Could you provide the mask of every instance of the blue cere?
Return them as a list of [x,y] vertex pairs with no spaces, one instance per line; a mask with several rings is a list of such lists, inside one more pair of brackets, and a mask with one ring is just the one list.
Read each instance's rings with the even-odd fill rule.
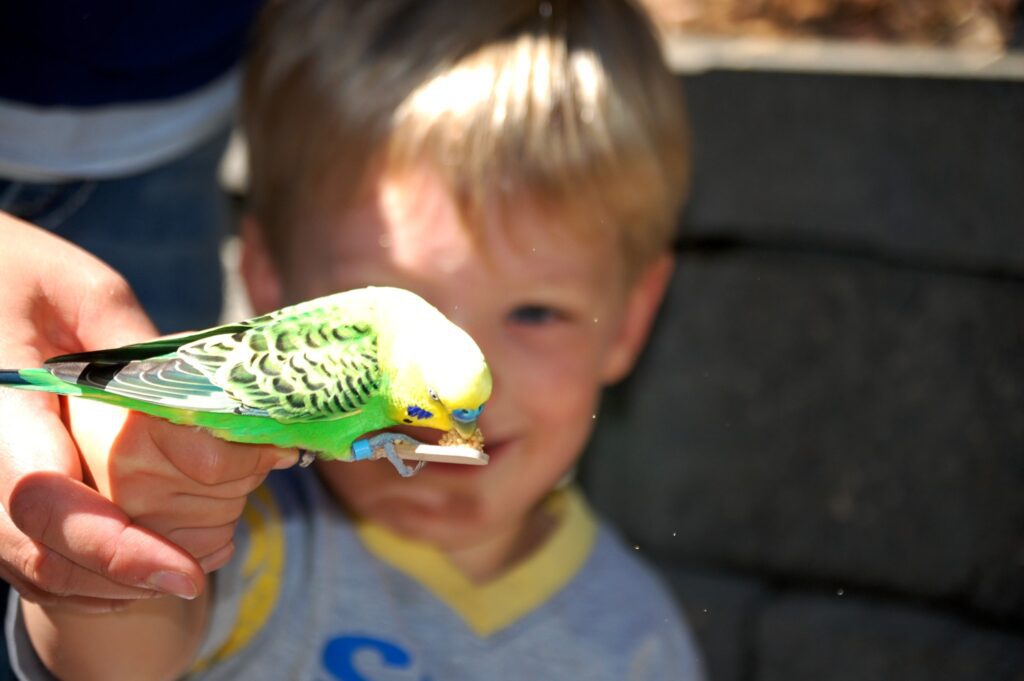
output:
[[432,413],[416,405],[407,406],[407,414],[411,417],[418,419],[427,419],[433,417]]
[[452,416],[454,420],[463,423],[468,423],[475,422],[483,411],[485,406],[486,405],[481,405],[476,409],[456,409],[452,411]]

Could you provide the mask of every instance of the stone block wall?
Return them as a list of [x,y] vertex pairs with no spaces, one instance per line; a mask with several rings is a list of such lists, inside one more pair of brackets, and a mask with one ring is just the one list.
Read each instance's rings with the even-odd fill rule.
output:
[[694,130],[695,194],[683,221],[679,265],[651,344],[632,378],[608,392],[581,476],[592,500],[671,582],[702,644],[712,681],[949,681],[969,679],[1024,681],[1024,83],[720,72],[683,78]]

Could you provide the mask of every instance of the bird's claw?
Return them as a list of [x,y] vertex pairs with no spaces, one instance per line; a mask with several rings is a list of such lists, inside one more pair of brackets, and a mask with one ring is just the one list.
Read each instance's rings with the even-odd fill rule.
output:
[[412,437],[399,433],[383,433],[369,438],[368,442],[372,450],[382,449],[386,457],[402,477],[409,477],[416,474],[425,464],[424,460],[417,462],[415,466],[411,467],[407,465],[395,450],[395,444],[399,442],[415,445],[421,444]]
[[299,449],[299,456],[298,465],[302,468],[307,468],[315,461],[316,457],[315,453],[309,451],[304,449]]

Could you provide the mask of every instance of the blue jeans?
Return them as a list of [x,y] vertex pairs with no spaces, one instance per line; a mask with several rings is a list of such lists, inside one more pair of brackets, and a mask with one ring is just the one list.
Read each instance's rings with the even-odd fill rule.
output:
[[[228,200],[217,184],[217,169],[227,141],[228,132],[216,136],[186,156],[149,171],[123,178],[52,183],[27,183],[0,179],[0,209],[54,232],[101,258],[124,276],[162,333],[203,328],[217,323],[221,309],[223,274],[218,250],[229,219]],[[14,680],[6,655],[6,645],[0,645],[0,681]],[[6,602],[7,586],[0,581],[0,607]]]
[[162,333],[207,327],[217,323],[221,309],[223,276],[218,250],[229,218],[228,200],[217,184],[217,169],[228,138],[226,130],[187,155],[152,170],[121,178],[50,183],[29,183],[0,179],[0,209],[63,236],[106,262],[125,277],[148,313]]

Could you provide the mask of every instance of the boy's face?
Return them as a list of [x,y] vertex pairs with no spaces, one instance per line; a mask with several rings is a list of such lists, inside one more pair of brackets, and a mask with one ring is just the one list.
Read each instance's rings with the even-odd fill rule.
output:
[[[430,463],[412,478],[400,478],[389,462],[330,463],[319,466],[328,484],[352,511],[403,533],[456,551],[523,529],[538,501],[572,468],[593,426],[601,387],[625,375],[642,345],[672,266],[668,255],[626,287],[620,258],[608,243],[585,243],[554,221],[524,206],[505,228],[486,224],[480,251],[463,225],[445,187],[428,171],[396,177],[382,176],[353,209],[326,224],[327,242],[307,245],[307,258],[280,271],[272,265],[252,224],[247,229],[243,268],[256,309],[262,311],[346,289],[372,285],[399,286],[420,294],[473,336],[486,356],[494,378],[494,391],[480,422],[491,463],[483,467]],[[416,432],[418,439],[437,439],[439,431]],[[514,243],[505,235],[515,230]]]

